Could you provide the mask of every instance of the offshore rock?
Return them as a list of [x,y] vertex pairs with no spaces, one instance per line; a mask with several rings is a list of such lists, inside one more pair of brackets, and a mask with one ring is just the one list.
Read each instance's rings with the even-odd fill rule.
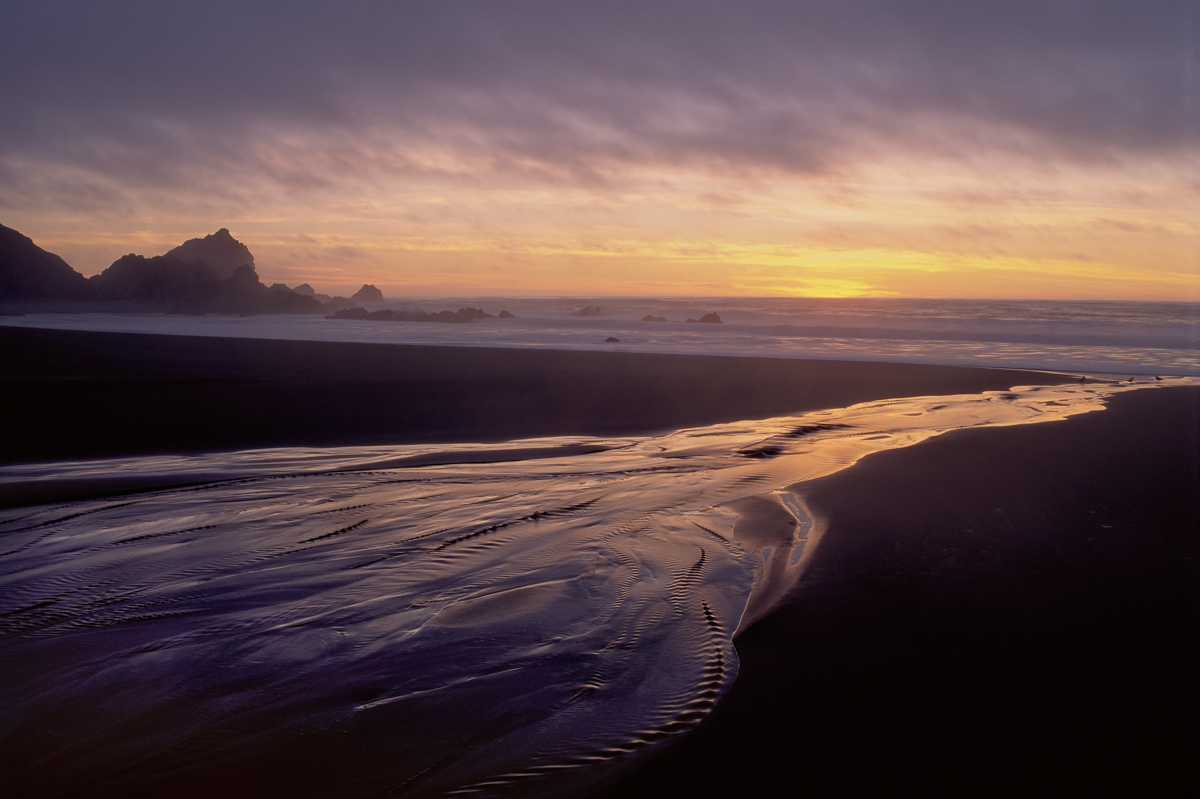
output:
[[384,302],[383,292],[375,286],[371,284],[364,284],[359,291],[352,295],[350,299],[356,302]]
[[316,295],[316,298],[322,302],[322,308],[331,314],[343,310],[356,308],[360,307],[355,302],[345,297],[337,296],[323,300],[320,299],[327,295]]
[[387,309],[370,312],[362,308],[355,308],[338,311],[325,317],[329,319],[344,319],[378,321],[422,322],[464,323],[486,318],[497,318],[477,308],[469,307],[452,311],[446,310],[433,313],[418,310],[414,311],[398,311]]

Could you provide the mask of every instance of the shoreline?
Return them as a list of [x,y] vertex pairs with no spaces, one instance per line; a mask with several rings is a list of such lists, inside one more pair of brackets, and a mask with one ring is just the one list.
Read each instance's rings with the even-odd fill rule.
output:
[[[1191,750],[1176,730],[1190,725],[1200,610],[1200,386],[1131,391],[1110,398],[1105,409],[1050,423],[952,431],[909,447],[878,452],[828,477],[792,486],[824,534],[805,575],[775,609],[734,640],[743,666],[739,679],[710,715],[688,737],[592,795],[599,799],[677,792],[768,791],[803,762],[805,785],[820,792],[880,785],[962,790],[975,787],[1127,784],[1167,788],[1185,773]],[[843,766],[847,747],[864,769]],[[705,768],[717,761],[755,767]]]
[[1015,385],[1055,385],[1078,379],[1059,373],[998,368],[637,353],[499,349],[389,344],[359,344],[90,332],[0,327],[0,374],[17,420],[0,462],[12,463],[155,454],[186,454],[267,447],[486,442],[564,435],[611,436],[652,434],[737,420],[766,418],[889,398],[1005,390]]
[[[838,472],[787,486],[811,518],[808,546],[795,566],[805,572],[773,608],[739,630],[735,638],[742,674],[697,729],[597,789],[602,797],[773,788],[805,756],[806,783],[822,789],[854,782],[837,766],[849,744],[874,765],[874,779],[917,785],[969,785],[985,772],[995,781],[1034,779],[1036,765],[1057,778],[1131,751],[1145,769],[1144,748],[1126,729],[1169,752],[1173,742],[1139,731],[1187,720],[1160,708],[1187,690],[1196,659],[1186,648],[1200,630],[1197,457],[1200,446],[1200,386],[1183,386],[1118,393],[1103,409],[1052,422],[953,430],[920,443],[870,454]],[[1019,384],[1071,384],[1072,376],[998,369],[797,361],[786,371],[774,360],[596,353],[467,351],[446,348],[205,339],[50,331],[3,350],[5,379],[78,403],[110,393],[131,402],[109,431],[85,444],[163,447],[145,431],[128,438],[157,406],[175,419],[208,414],[239,421],[227,433],[246,436],[268,411],[293,422],[307,418],[287,411],[319,394],[329,373],[347,408],[382,412],[350,416],[332,435],[378,437],[374,422],[394,418],[397,386],[453,403],[477,425],[458,429],[469,442],[504,412],[525,415],[538,392],[554,391],[553,413],[528,422],[544,435],[586,435],[589,424],[609,436],[669,420],[673,429],[749,419],[898,398],[1005,390]],[[788,516],[751,495],[739,537],[768,548],[787,538]],[[443,453],[363,462],[379,468],[487,463],[494,455],[463,452],[448,458]],[[30,429],[79,448],[66,422],[25,398]],[[387,433],[398,438],[441,434],[406,417]],[[244,403],[267,390],[281,403],[259,409]],[[306,428],[282,427],[274,435],[304,437]],[[898,420],[911,408],[883,401]]]
[[[1200,375],[1200,364],[1195,358],[1194,326],[1181,325],[1179,312],[1167,326],[1175,332],[1159,337],[1126,318],[1118,327],[1124,333],[1089,323],[1075,311],[1061,330],[1047,324],[1045,309],[1023,321],[1005,314],[945,319],[939,312],[916,320],[904,313],[865,320],[855,316],[817,314],[806,321],[785,314],[776,319],[762,318],[762,309],[743,311],[758,321],[739,321],[737,312],[723,325],[660,324],[637,318],[651,306],[625,306],[614,316],[568,318],[565,307],[521,310],[517,319],[477,320],[469,324],[361,323],[293,315],[239,316],[192,316],[172,314],[35,314],[27,318],[0,317],[0,325],[20,328],[118,332],[212,338],[235,338],[340,343],[367,343],[469,348],[712,356],[778,360],[816,360],[977,367],[984,363],[1001,368],[1123,377],[1159,373]],[[1145,308],[1129,312],[1145,315]]]

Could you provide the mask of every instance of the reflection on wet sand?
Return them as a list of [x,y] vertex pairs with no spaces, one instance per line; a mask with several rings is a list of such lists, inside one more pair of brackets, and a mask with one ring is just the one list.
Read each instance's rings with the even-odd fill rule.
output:
[[87,784],[94,795],[212,792],[232,782],[263,794],[342,794],[499,794],[518,786],[524,795],[559,795],[611,773],[697,724],[737,676],[733,634],[767,612],[802,574],[819,538],[794,486],[844,468],[871,452],[909,445],[953,428],[1049,421],[1101,408],[1107,395],[1143,386],[1099,383],[875,402],[843,409],[626,439],[549,439],[483,446],[263,450],[187,458],[134,458],[0,469],[0,485],[36,480],[51,496],[53,485],[137,483],[141,493],[6,511],[0,565],[0,658],[13,700],[0,726],[4,740],[25,749],[23,782],[67,793]]

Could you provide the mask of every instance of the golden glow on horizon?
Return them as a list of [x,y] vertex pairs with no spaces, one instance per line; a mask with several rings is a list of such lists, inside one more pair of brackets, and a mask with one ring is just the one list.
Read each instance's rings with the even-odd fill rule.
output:
[[[320,291],[347,294],[369,281],[393,296],[511,295],[876,296],[1200,300],[1195,222],[1200,192],[1168,164],[1051,165],[1013,160],[964,164],[900,154],[860,168],[857,174],[819,177],[749,176],[652,166],[598,183],[548,183],[491,174],[481,164],[442,153],[436,175],[325,188],[317,194],[264,195],[247,210],[247,202],[144,209],[133,218],[10,215],[6,221],[86,274],[94,274],[127,252],[157,255],[185,240],[225,227],[252,249],[263,282],[310,283]],[[468,165],[482,174],[463,177]]]

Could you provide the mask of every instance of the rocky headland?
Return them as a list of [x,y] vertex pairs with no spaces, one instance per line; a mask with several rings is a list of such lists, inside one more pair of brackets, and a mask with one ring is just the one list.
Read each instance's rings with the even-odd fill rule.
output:
[[89,287],[87,279],[72,268],[59,256],[48,252],[37,246],[31,239],[12,229],[0,225],[0,300],[79,300],[89,297]]
[[[121,257],[99,274],[86,278],[59,256],[46,251],[17,231],[0,225],[0,305],[5,311],[222,313],[246,315],[257,314],[307,314],[330,313],[359,307],[350,299],[317,294],[308,284],[292,289],[280,282],[268,287],[260,281],[250,249],[223,228],[210,235],[189,240],[162,255],[148,257],[132,253]],[[380,294],[374,286],[363,286]]]

